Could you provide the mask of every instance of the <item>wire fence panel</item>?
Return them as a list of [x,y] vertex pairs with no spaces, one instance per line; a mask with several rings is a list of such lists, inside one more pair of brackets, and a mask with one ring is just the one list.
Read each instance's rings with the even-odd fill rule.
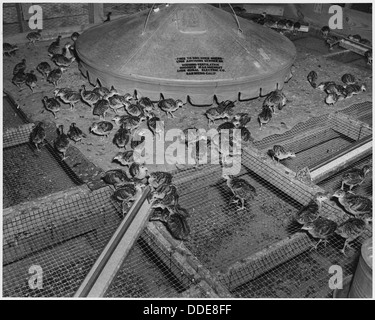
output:
[[[107,187],[92,192],[88,191],[84,194],[70,195],[61,199],[40,207],[22,211],[22,214],[14,214],[4,217],[3,236],[4,241],[3,250],[3,296],[22,297],[28,296],[37,297],[67,297],[73,295],[98,257],[120,222],[120,207],[110,198],[113,192],[111,188]],[[29,268],[34,265],[40,266],[43,271],[43,288],[30,289],[29,282],[30,277]]]

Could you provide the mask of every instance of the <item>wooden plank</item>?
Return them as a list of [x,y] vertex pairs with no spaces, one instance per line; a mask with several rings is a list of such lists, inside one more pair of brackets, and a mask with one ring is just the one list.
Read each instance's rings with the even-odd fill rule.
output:
[[317,183],[325,179],[329,176],[339,171],[362,158],[372,153],[372,138],[373,137],[369,136],[355,143],[348,148],[342,150],[331,159],[320,164],[313,168],[310,168],[310,172],[312,180]]
[[348,39],[343,39],[339,42],[339,46],[349,50],[358,54],[364,56],[367,51],[372,49],[371,47]]
[[267,272],[268,271],[300,254],[310,248],[311,248],[312,243],[309,237],[304,233],[297,233],[269,246],[258,252],[236,263],[229,267],[228,271],[220,276],[221,281],[226,284],[226,285],[229,290],[233,290],[239,286],[244,284]]
[[103,297],[110,284],[114,279],[118,271],[133,245],[142,231],[148,220],[151,205],[146,199],[151,189],[147,188],[140,199],[135,202],[130,210],[127,214],[101,254],[77,291],[74,297]]

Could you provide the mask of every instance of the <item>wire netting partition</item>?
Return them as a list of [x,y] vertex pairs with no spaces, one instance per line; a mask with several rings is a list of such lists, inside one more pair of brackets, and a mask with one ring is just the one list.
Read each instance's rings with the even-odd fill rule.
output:
[[[3,296],[20,297],[72,297],[121,221],[119,206],[111,198],[113,191],[109,186],[92,192],[85,187],[79,187],[79,191],[74,190],[69,193],[63,194],[60,199],[50,200],[39,206],[35,204],[29,209],[18,211],[10,210],[3,218]],[[33,275],[29,273],[29,268],[36,265],[41,266],[43,273],[43,283],[41,289],[29,287],[29,279]]]
[[341,113],[357,119],[366,123],[372,127],[372,102],[368,101],[365,102],[357,104],[355,104],[339,112]]
[[22,110],[20,109],[15,101],[11,96],[4,92],[3,97],[3,112],[2,110],[3,118],[3,127],[5,132],[8,128],[12,128],[17,127],[29,122],[26,116]]

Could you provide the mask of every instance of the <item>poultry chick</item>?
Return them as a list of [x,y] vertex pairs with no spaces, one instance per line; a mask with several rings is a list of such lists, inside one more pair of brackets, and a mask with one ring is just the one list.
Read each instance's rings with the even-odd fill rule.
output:
[[113,138],[113,143],[119,148],[126,148],[126,145],[129,143],[130,139],[130,132],[123,126],[125,125],[121,125],[117,132],[115,134]]
[[34,75],[34,70],[32,70],[28,73],[26,73],[26,77],[25,81],[26,85],[30,88],[33,93],[34,93],[34,89],[36,86],[37,82],[37,78],[35,74]]
[[43,100],[42,100],[46,109],[47,110],[52,112],[54,116],[55,120],[57,118],[56,115],[56,114],[60,109],[60,105],[59,101],[54,98],[49,98],[46,96],[44,96]]
[[251,116],[247,113],[238,113],[233,116],[232,122],[236,128],[245,127],[251,120]]
[[341,41],[338,36],[331,35],[326,38],[325,42],[328,46],[329,48],[329,50],[333,50],[334,46],[338,45]]
[[70,142],[67,135],[64,133],[64,129],[63,125],[59,125],[57,131],[58,135],[54,141],[54,146],[56,150],[60,153],[62,153],[63,157],[62,160],[64,160],[67,158],[66,155],[67,150],[70,144]]
[[371,171],[369,166],[365,164],[361,169],[355,168],[343,174],[342,179],[341,189],[344,190],[345,185],[349,186],[349,191],[350,191],[356,186],[357,186],[361,185],[364,181],[367,174]]
[[345,242],[343,247],[340,251],[346,256],[345,251],[346,247],[351,247],[350,243],[362,235],[367,228],[368,223],[365,221],[361,219],[357,218],[350,218],[338,226],[336,233],[340,236],[345,239]]
[[297,21],[297,22],[294,23],[293,28],[293,34],[296,35],[300,29],[301,27],[301,23]]
[[161,99],[158,103],[159,108],[165,112],[167,116],[171,115],[172,118],[175,118],[173,112],[177,111],[179,108],[184,106],[185,104],[180,100],[175,100],[171,98],[167,99]]
[[19,63],[17,63],[14,67],[13,71],[13,75],[15,75],[21,72],[23,72],[24,73],[26,69],[26,59],[21,59],[23,60]]
[[70,37],[73,42],[76,42],[78,38],[80,35],[78,32],[73,32],[71,36],[72,37]]
[[22,90],[21,85],[24,84],[25,84],[27,75],[21,69],[21,71],[15,74],[12,79],[12,83],[17,86],[20,90],[20,91]]
[[128,114],[134,117],[145,117],[145,115],[143,109],[140,105],[136,104],[133,104],[129,102],[126,102],[124,105],[126,110]]
[[162,198],[155,198],[152,203],[152,207],[153,209],[158,208],[164,209],[170,207],[178,206],[179,196],[177,192],[173,192],[169,194],[169,195]]
[[331,196],[337,198],[339,203],[343,206],[346,211],[350,213],[356,217],[361,217],[372,221],[372,202],[370,199],[363,196],[353,194],[339,189]]
[[178,196],[177,188],[175,185],[171,184],[163,184],[153,191],[151,197],[151,201],[153,201],[157,199],[163,199],[167,197],[176,197],[177,194]]
[[122,123],[128,130],[133,131],[139,127],[144,118],[134,117],[129,115],[125,115],[119,116],[121,115],[117,115],[111,120],[114,121],[117,126],[120,126]]
[[317,86],[316,82],[318,78],[317,74],[313,69],[312,72],[311,70],[307,76],[307,79],[311,86],[315,89]]
[[205,113],[205,114],[208,119],[208,124],[215,124],[215,120],[226,118],[228,119],[230,116],[227,111],[223,110],[225,111],[220,112],[218,108],[219,107],[211,107],[213,108],[209,108]]
[[361,36],[357,34],[355,35],[350,35],[349,34],[348,39],[356,42],[360,42],[362,38],[361,37]]
[[[125,105],[129,103],[127,99],[123,96],[116,94],[108,98],[109,103],[109,107],[117,114],[118,114],[118,110],[122,108],[125,108]],[[97,95],[100,97],[100,96],[98,93]]]
[[238,200],[240,200],[242,205],[241,207],[236,210],[241,210],[245,209],[245,200],[248,201],[252,201],[257,195],[256,189],[252,186],[245,180],[240,178],[231,176],[225,173],[221,176],[226,180],[228,186],[232,192],[235,198],[237,198],[238,199],[233,202],[238,202]]
[[56,40],[51,43],[48,48],[48,52],[51,57],[56,54],[60,54],[61,50],[60,44],[61,36],[62,35],[59,35]]
[[48,62],[43,62],[39,63],[36,69],[38,71],[43,75],[46,80],[49,74],[52,70],[51,67]]
[[251,135],[251,132],[245,127],[240,127],[239,130],[241,130],[241,142],[245,144],[245,145],[254,141],[254,139]]
[[51,83],[56,87],[57,86],[59,81],[61,80],[62,76],[62,70],[61,68],[57,68],[55,69],[54,69],[49,73],[47,77],[47,81]]
[[66,43],[62,49],[62,54],[66,59],[70,59],[74,57],[76,58],[75,54],[75,50],[69,42],[67,43]]
[[269,123],[272,118],[272,111],[270,107],[264,106],[262,109],[261,113],[258,116],[258,121],[260,125],[260,129],[258,130],[261,130],[264,125],[268,123]]
[[133,162],[129,167],[129,172],[130,176],[134,179],[142,180],[148,177],[148,168],[142,164],[140,164],[137,162]]
[[69,130],[67,133],[68,136],[71,140],[75,142],[75,143],[80,141],[84,138],[86,138],[86,134],[84,134],[82,130],[76,126],[76,123],[71,123]]
[[156,112],[154,104],[148,97],[141,97],[138,101],[138,103],[143,109],[146,114],[147,114],[151,112]]
[[85,85],[82,85],[81,88],[80,92],[82,100],[86,103],[91,107],[92,107],[101,99],[101,95],[100,94],[93,91],[86,90],[86,89]]
[[317,192],[307,205],[303,206],[295,215],[295,219],[299,224],[304,225],[308,223],[310,223],[314,221],[318,218],[320,214],[319,211],[321,210],[322,206],[322,202],[328,199],[328,198],[327,194],[324,194],[320,192]]
[[317,90],[318,89],[322,91],[326,91],[326,89],[327,87],[332,85],[336,85],[336,83],[332,81],[324,81],[326,82],[322,82],[317,86]]
[[161,123],[161,119],[151,112],[150,111],[147,115],[147,125],[150,130],[153,134],[154,136],[156,135],[158,136],[158,140],[161,141],[163,132],[164,132],[163,124]]
[[120,163],[121,165],[125,166],[129,166],[134,162],[135,162],[134,154],[134,150],[126,150],[123,152],[119,152],[112,160],[112,161],[116,161]]
[[263,102],[263,108],[266,107],[270,108],[275,115],[276,113],[276,109],[277,107],[280,111],[286,105],[286,101],[287,101],[285,94],[280,90],[275,90],[268,94],[264,101]]
[[98,85],[93,89],[93,93],[94,92],[100,95],[104,98],[109,98],[116,94],[118,94],[117,90],[116,90],[112,85],[110,89],[106,88],[107,87],[99,86]]
[[354,75],[347,73],[343,75],[341,79],[344,84],[347,85],[356,84],[356,80]]
[[43,122],[39,122],[32,130],[30,136],[30,142],[33,143],[38,151],[42,151],[40,149],[40,145],[44,143],[46,136],[45,128],[45,124]]
[[371,49],[366,51],[364,56],[365,56],[367,64],[370,65],[372,65],[372,51]]
[[[335,93],[330,93],[326,96],[325,101],[325,103],[330,106],[334,105],[338,100],[339,102],[340,96]],[[342,98],[343,100],[343,97]]]
[[327,38],[327,37],[330,32],[330,28],[327,26],[323,26],[320,31],[323,37],[323,38]]
[[13,45],[9,43],[3,43],[3,54],[9,56],[9,57],[16,54],[16,51],[20,49],[18,47],[17,45]]
[[40,28],[39,30],[32,32],[28,33],[26,37],[29,41],[28,46],[31,44],[33,44],[35,47],[35,42],[40,41],[42,36],[41,35],[42,30]]
[[110,106],[108,100],[102,97],[102,98],[95,103],[93,109],[93,115],[95,115],[99,116],[99,119],[104,119],[107,112],[108,112]]
[[127,184],[129,184],[133,183],[133,179],[129,178],[125,171],[124,171],[120,169],[113,169],[105,172],[101,179],[106,183],[114,186],[116,189]]
[[329,237],[333,235],[337,228],[337,223],[329,219],[327,219],[323,217],[318,217],[317,219],[304,225],[303,225],[301,229],[306,230],[307,230],[310,235],[314,238],[315,238],[320,240],[312,247],[317,250],[319,243],[324,242],[326,247],[326,245]]
[[113,128],[113,124],[111,122],[107,121],[102,121],[98,122],[95,122],[91,125],[90,130],[90,132],[100,136],[104,136],[108,137]]
[[138,183],[135,183],[134,187],[135,189],[135,191],[134,195],[133,195],[129,193],[128,197],[125,198],[122,202],[122,217],[126,217],[125,216],[131,207],[134,202],[141,198],[143,191],[142,184]]
[[184,241],[188,240],[188,237],[190,233],[190,228],[187,222],[186,218],[179,214],[175,213],[173,208],[168,207],[160,210],[154,210],[152,215],[149,221],[161,221],[166,227],[166,228],[173,238]]
[[352,85],[348,85],[345,87],[346,93],[346,98],[350,98],[354,95],[356,95],[367,90],[366,85],[364,84],[360,85],[356,84],[350,84]]
[[62,54],[54,54],[51,59],[57,66],[65,70],[66,69],[75,61],[75,57],[73,55],[71,58],[67,58]]
[[165,184],[171,184],[172,182],[173,177],[171,173],[160,171],[156,171],[150,173],[148,180],[149,185],[154,189],[157,189],[160,185]]
[[70,104],[71,110],[74,108],[75,108],[75,103],[81,101],[81,96],[79,92],[72,91],[64,89],[57,89],[53,91],[56,98],[60,98],[60,100],[67,104]]
[[135,196],[137,190],[135,186],[135,184],[126,184],[116,189],[112,196],[112,198],[116,201],[121,202],[125,201],[131,197]]
[[273,147],[268,153],[272,158],[273,160],[277,159],[278,162],[280,162],[280,160],[289,159],[287,158],[292,158],[296,157],[295,153],[291,151],[286,151],[283,146],[279,145],[274,145]]

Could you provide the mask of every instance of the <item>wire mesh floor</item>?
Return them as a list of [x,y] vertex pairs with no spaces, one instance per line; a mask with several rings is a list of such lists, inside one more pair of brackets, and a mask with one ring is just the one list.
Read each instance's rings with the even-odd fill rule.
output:
[[77,184],[59,164],[48,149],[43,147],[40,152],[36,151],[29,143],[24,143],[19,145],[3,149],[3,207],[6,208],[24,202],[48,195],[55,192],[62,191],[77,185]]
[[[40,210],[35,210],[16,218],[4,218],[3,271],[3,296],[12,297],[64,297],[73,296],[96,260],[102,251],[121,221],[118,206],[111,198],[112,190],[107,187],[91,192],[87,196],[71,197],[65,201]],[[43,271],[43,285],[41,289],[31,289],[28,282],[31,276],[29,269],[33,264],[41,267]]]
[[4,131],[9,128],[12,128],[20,126],[24,124],[25,122],[19,115],[17,111],[14,109],[15,107],[8,96],[3,96],[3,112],[2,110],[3,118],[3,129]]

